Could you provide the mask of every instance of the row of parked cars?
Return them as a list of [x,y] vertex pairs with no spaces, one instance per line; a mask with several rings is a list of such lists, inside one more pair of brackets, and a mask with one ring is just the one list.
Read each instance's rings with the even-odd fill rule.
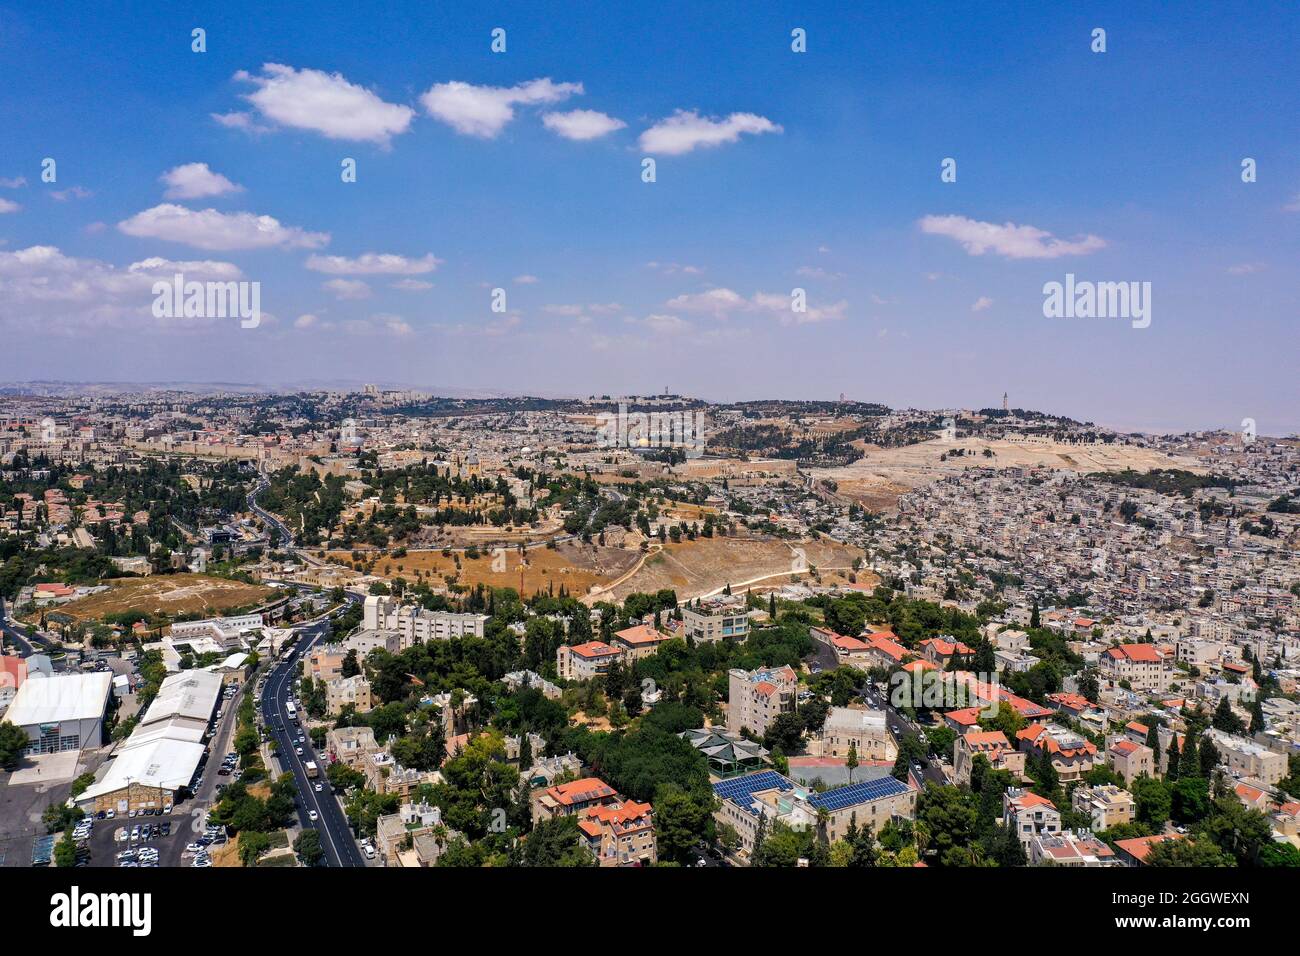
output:
[[145,846],[137,848],[133,847],[119,852],[116,856],[118,867],[159,867],[159,852],[156,848]]

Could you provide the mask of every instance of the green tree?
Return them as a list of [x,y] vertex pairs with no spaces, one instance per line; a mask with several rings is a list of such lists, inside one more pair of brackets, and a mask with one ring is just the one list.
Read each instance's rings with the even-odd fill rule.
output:
[[1142,776],[1135,780],[1131,788],[1135,799],[1136,809],[1136,816],[1139,821],[1157,831],[1169,820],[1172,801],[1169,787],[1161,779]]
[[76,846],[72,834],[72,829],[68,828],[64,833],[61,839],[57,842],[54,852],[54,861],[56,866],[62,868],[74,867],[76,862]]
[[26,732],[12,723],[7,721],[0,723],[0,767],[11,769],[18,764],[21,753],[31,742]]
[[692,852],[697,844],[711,842],[714,832],[712,811],[714,802],[712,791],[687,791],[677,784],[662,784],[656,791],[654,802],[655,833],[659,859],[675,861],[684,865],[692,863]]
[[1228,697],[1224,696],[1220,699],[1212,720],[1212,726],[1221,731],[1232,734],[1241,734],[1245,729],[1244,724],[1232,709]]
[[579,867],[594,866],[597,860],[580,842],[576,816],[564,816],[543,821],[534,828],[524,845],[522,864],[528,867]]
[[324,858],[324,853],[321,843],[319,831],[312,829],[308,829],[301,832],[293,843],[293,848],[305,865],[309,867],[317,867]]
[[1230,854],[1223,852],[1212,840],[1197,838],[1165,840],[1152,845],[1145,859],[1147,865],[1157,867],[1212,867],[1216,868],[1231,867],[1237,865]]
[[253,867],[260,856],[270,848],[270,840],[267,834],[255,831],[249,831],[238,834],[238,850],[241,863],[246,867]]
[[1180,753],[1178,733],[1172,733],[1166,753],[1167,763],[1165,777],[1166,781],[1173,781],[1178,779],[1180,771]]

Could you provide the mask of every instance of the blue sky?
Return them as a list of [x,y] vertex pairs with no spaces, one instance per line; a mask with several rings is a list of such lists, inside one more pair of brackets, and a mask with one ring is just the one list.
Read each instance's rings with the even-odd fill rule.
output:
[[[1042,4],[534,4],[317,4],[310,9],[228,2],[215,11],[178,4],[0,6],[0,249],[0,379],[287,383],[342,380],[559,394],[677,391],[713,398],[851,398],[925,407],[1014,403],[1130,428],[1234,427],[1251,416],[1265,435],[1300,430],[1297,375],[1300,305],[1300,111],[1294,4],[1255,3],[1228,17],[1220,4]],[[260,281],[264,322],[255,330],[231,320],[158,320],[151,315],[151,279],[183,262],[188,277]],[[1151,282],[1152,321],[1044,318],[1042,286],[1069,273],[1086,280]],[[191,28],[206,29],[207,53],[191,52]],[[940,182],[943,158],[957,159],[957,182]],[[1090,52],[1092,28],[1106,29],[1106,53]],[[793,28],[807,30],[807,53],[790,51]],[[808,311],[788,309],[792,289],[806,289]],[[356,159],[357,182],[340,182],[342,159]],[[1258,181],[1241,182],[1242,158],[1257,161]],[[506,53],[489,50],[494,27],[506,29]],[[57,182],[41,182],[43,158],[57,160]],[[492,312],[492,289],[505,289],[507,313]],[[656,182],[641,181],[644,157],[656,159]]]

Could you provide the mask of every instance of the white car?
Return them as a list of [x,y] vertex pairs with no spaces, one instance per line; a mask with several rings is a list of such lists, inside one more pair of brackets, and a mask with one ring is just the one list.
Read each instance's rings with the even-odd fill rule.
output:
[[296,747],[295,749],[296,753],[299,757],[303,755],[303,748],[301,747]]
[[319,816],[316,810],[309,810],[308,815],[310,820],[314,822],[318,820]]

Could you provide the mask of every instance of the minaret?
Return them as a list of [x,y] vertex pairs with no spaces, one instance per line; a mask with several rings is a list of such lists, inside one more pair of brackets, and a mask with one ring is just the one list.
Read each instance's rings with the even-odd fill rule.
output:
[[1004,391],[1002,403],[1002,409],[1004,412],[1008,411],[1008,394]]

